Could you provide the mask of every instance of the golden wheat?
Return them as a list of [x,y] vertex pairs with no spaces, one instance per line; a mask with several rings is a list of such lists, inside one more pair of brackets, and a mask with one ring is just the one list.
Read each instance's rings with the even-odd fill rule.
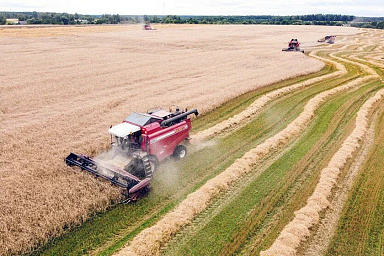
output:
[[[1,29],[0,37],[6,38],[0,50],[3,65],[0,71],[0,188],[0,254],[14,254],[27,251],[54,236],[61,234],[66,226],[82,222],[93,212],[106,209],[110,202],[120,198],[119,190],[108,183],[97,180],[65,166],[63,159],[71,151],[94,155],[108,147],[108,126],[121,122],[131,111],[146,111],[149,107],[175,105],[196,107],[203,112],[215,108],[228,99],[259,87],[287,78],[319,70],[324,64],[299,53],[282,53],[281,48],[286,46],[287,35],[294,34],[305,42],[313,41],[329,32],[329,28],[296,26],[287,27],[283,26],[161,26],[155,31],[144,31],[138,26],[95,26],[91,27],[9,28]],[[333,33],[356,33],[353,28],[332,28]]]
[[335,72],[318,77],[313,78],[296,84],[272,91],[262,96],[256,100],[248,107],[243,111],[226,120],[211,127],[192,136],[191,137],[195,143],[200,143],[200,141],[204,140],[209,138],[241,123],[244,123],[244,120],[250,118],[263,108],[267,103],[280,96],[292,91],[297,90],[321,81],[345,74],[347,72],[344,66],[337,62],[317,56],[314,51],[309,54],[309,55],[325,62],[332,63],[339,70]]

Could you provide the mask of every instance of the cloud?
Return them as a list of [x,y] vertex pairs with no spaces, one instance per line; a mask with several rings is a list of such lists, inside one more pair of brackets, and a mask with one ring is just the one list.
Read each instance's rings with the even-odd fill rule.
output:
[[33,4],[32,5],[29,1],[28,3],[25,1],[20,1],[4,2],[0,1],[0,10],[2,11],[11,10],[9,11],[19,10],[19,11],[35,9],[40,9],[44,8],[44,5],[40,5],[35,3]]

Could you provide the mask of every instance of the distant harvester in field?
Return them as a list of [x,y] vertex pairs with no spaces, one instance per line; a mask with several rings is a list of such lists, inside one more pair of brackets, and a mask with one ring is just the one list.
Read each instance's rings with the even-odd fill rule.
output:
[[336,37],[337,36],[331,35],[327,36],[326,36],[323,38],[318,40],[318,42],[325,42],[330,44],[334,44]]
[[152,27],[150,23],[147,23],[143,25],[143,30],[156,30],[156,29]]
[[295,39],[291,39],[291,40],[288,44],[288,48],[285,48],[281,50],[283,51],[301,51],[303,54],[304,52],[305,51],[300,49],[300,44],[298,40],[298,39],[293,38]]

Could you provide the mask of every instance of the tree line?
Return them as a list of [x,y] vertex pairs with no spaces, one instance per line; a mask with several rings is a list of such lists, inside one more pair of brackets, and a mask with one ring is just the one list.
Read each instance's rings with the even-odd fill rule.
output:
[[351,26],[355,27],[364,28],[369,28],[380,29],[384,29],[384,21],[379,22],[375,21],[371,21],[373,22],[360,22],[351,24]]
[[266,15],[236,16],[179,16],[175,15],[159,16],[150,16],[144,15],[145,22],[158,23],[193,24],[265,24],[288,25],[328,25],[335,26],[344,24],[353,20],[355,17],[351,15],[329,14],[312,14],[308,15],[277,16]]
[[60,25],[91,24],[108,24],[131,23],[138,23],[147,22],[151,23],[194,24],[264,24],[287,25],[319,25],[340,26],[347,23],[355,27],[384,29],[384,17],[356,17],[352,15],[328,14],[290,15],[292,16],[257,15],[237,16],[189,16],[167,15],[125,15],[113,14],[89,15],[47,12],[33,12],[0,12],[0,25],[6,24],[6,19],[17,19],[20,21],[25,21],[29,24],[56,24]]
[[61,13],[49,12],[37,12],[0,12],[0,25],[6,24],[6,19],[17,19],[20,21],[25,21],[29,24],[42,24],[73,25],[86,23],[89,24],[117,24],[122,22],[131,23],[138,23],[142,20],[141,16],[122,16],[118,14],[89,15]]

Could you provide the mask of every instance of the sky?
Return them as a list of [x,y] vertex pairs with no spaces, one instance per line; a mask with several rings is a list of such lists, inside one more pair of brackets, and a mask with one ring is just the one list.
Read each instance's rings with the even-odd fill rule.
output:
[[102,14],[141,15],[145,14],[150,15],[165,15],[169,14],[180,15],[287,15],[316,14],[320,13],[327,14],[340,14],[360,16],[384,16],[384,0],[237,0],[172,0],[84,0],[0,0],[0,11],[28,11],[51,12],[61,12],[85,14]]

